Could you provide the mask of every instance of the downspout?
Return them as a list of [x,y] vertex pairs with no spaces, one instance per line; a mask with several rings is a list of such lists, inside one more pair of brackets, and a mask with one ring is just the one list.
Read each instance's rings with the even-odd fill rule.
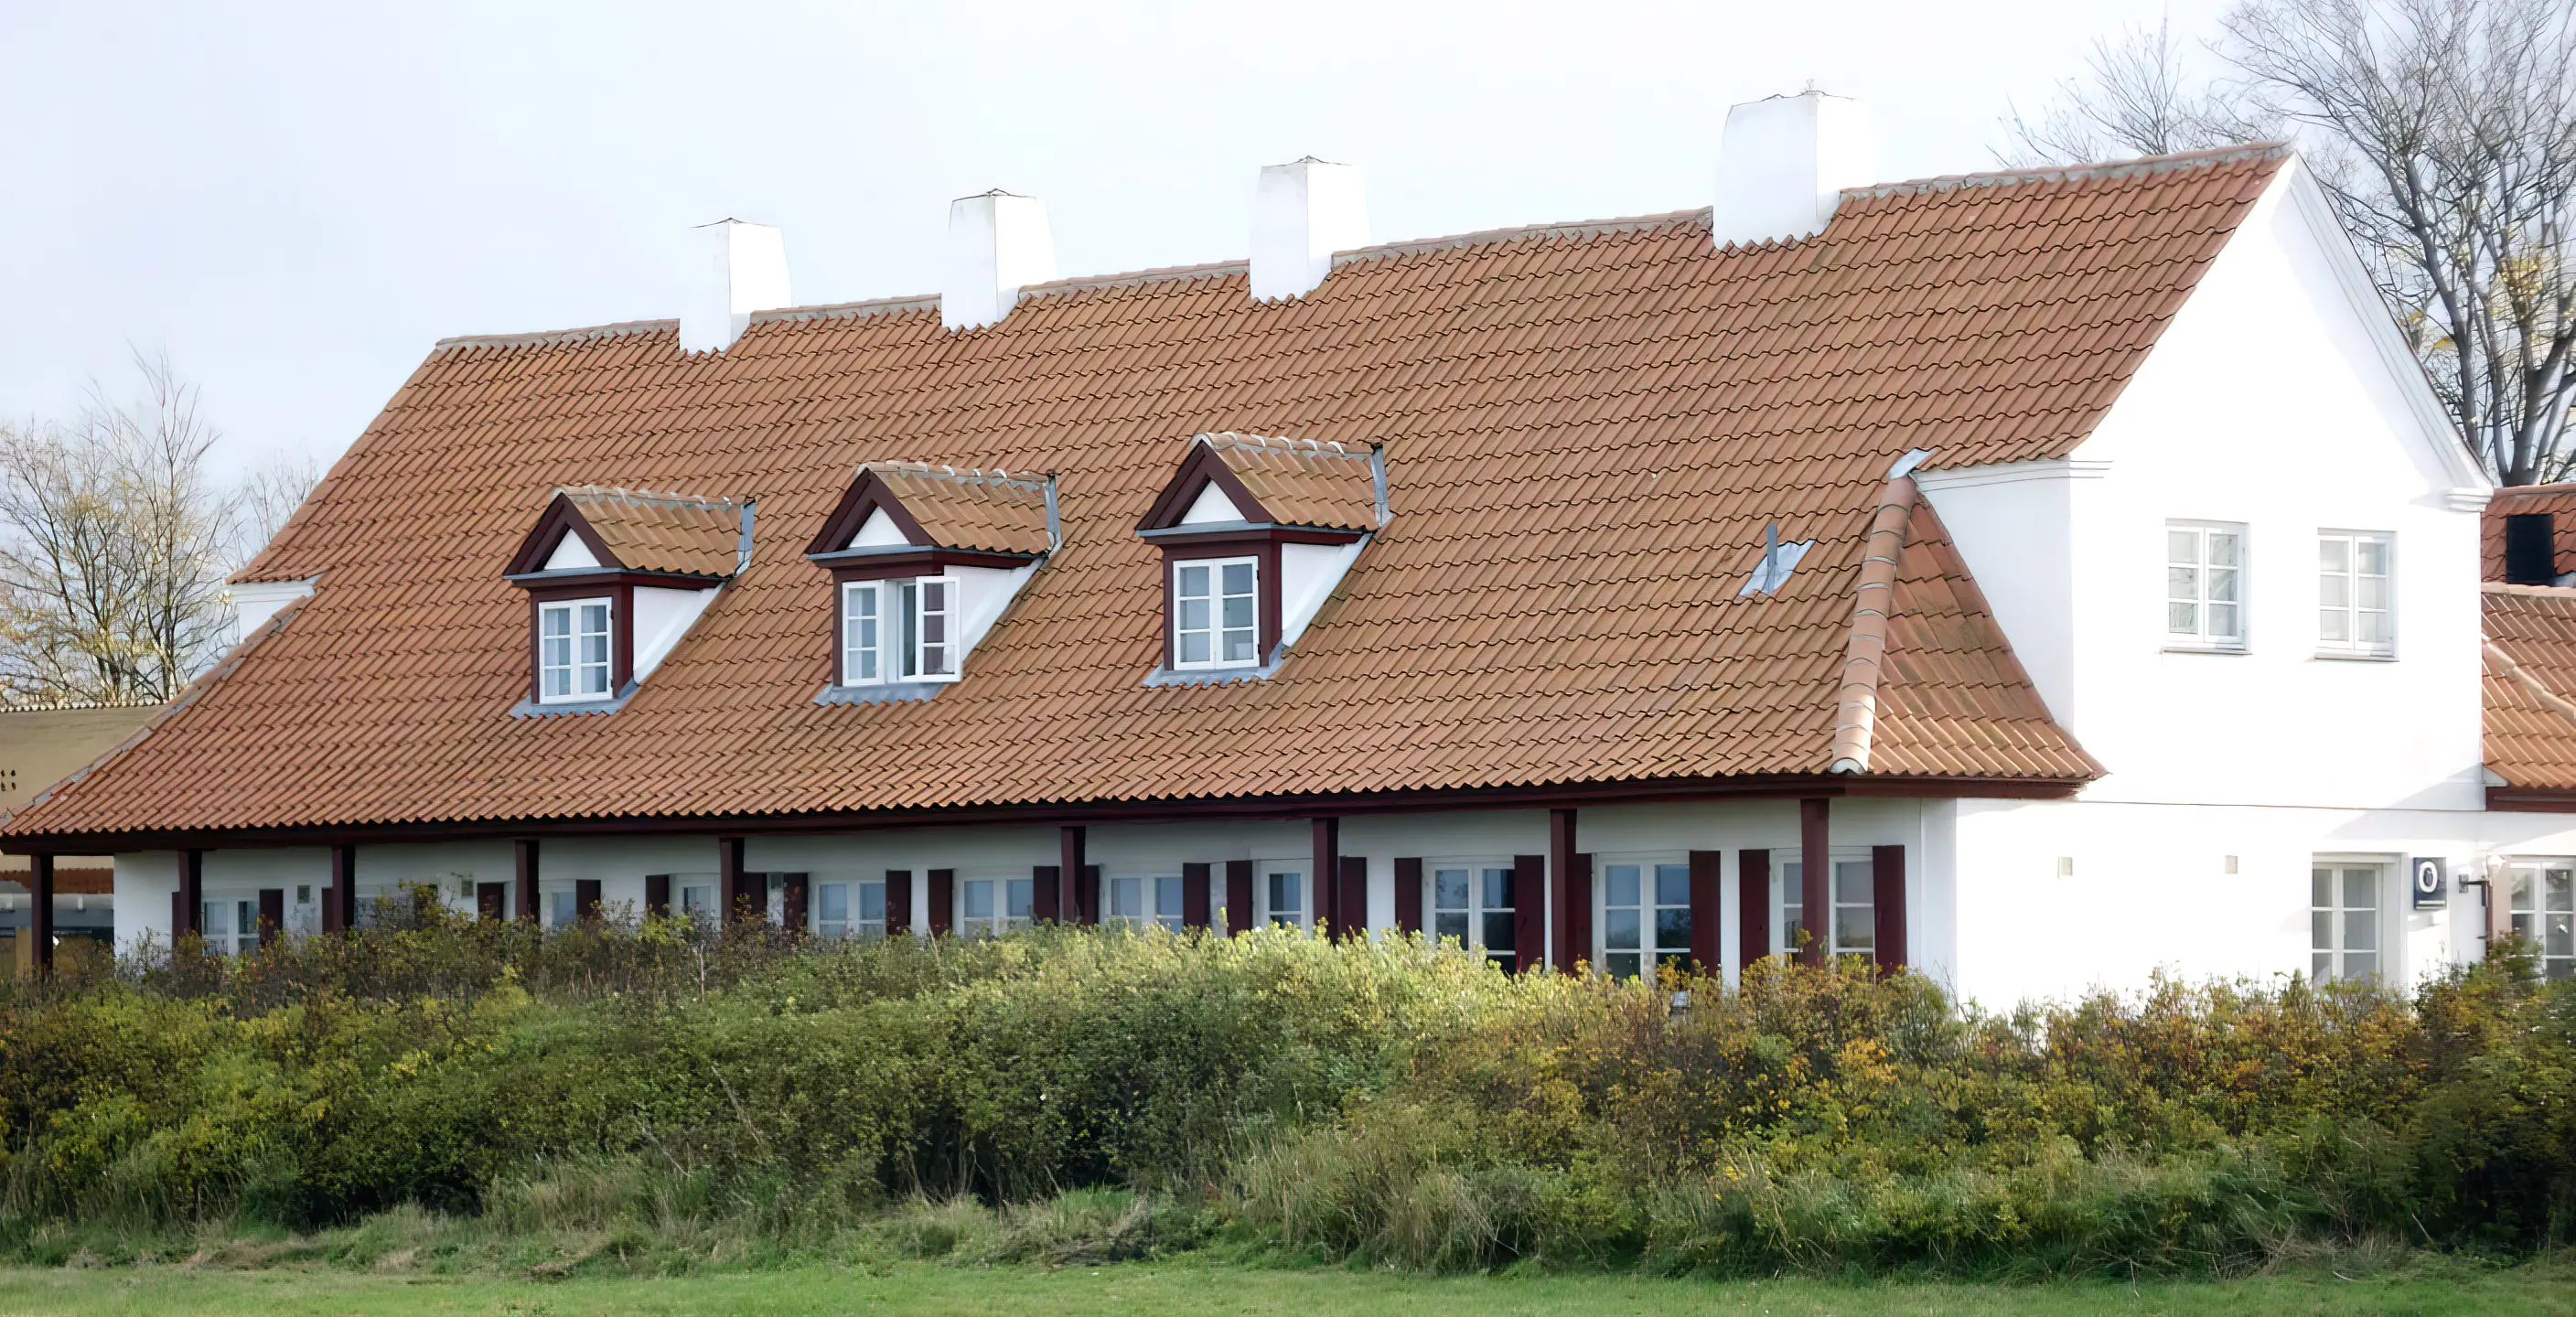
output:
[[1904,547],[1906,531],[1918,494],[1910,472],[1931,454],[1920,449],[1907,452],[1891,469],[1876,506],[1866,540],[1862,568],[1847,637],[1839,701],[1828,772],[1836,774],[1866,773],[1869,769],[1879,683],[1881,679],[1899,555]]

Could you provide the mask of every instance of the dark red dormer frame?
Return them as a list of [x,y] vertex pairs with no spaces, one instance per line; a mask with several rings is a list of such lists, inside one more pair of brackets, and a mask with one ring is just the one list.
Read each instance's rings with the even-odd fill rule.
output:
[[[842,641],[846,628],[844,583],[935,575],[947,568],[959,566],[1018,569],[1043,555],[942,547],[874,471],[862,469],[844,492],[805,551],[807,558],[828,571],[832,625],[826,637],[828,685],[841,683]],[[849,549],[850,542],[880,508],[903,535],[911,548],[884,547],[860,552]]]
[[[527,698],[530,705],[542,704],[542,608],[544,604],[605,597],[611,600],[611,679],[608,699],[618,699],[633,683],[634,628],[634,589],[638,587],[713,589],[722,579],[692,574],[640,571],[628,568],[605,544],[563,493],[555,494],[507,566],[503,575],[528,596],[527,631],[528,677]],[[567,536],[578,536],[599,566],[554,575],[543,567]]]
[[[1282,525],[1207,443],[1196,441],[1136,528],[1162,550],[1162,667],[1175,671],[1176,653],[1174,579],[1178,562],[1216,558],[1253,557],[1257,562],[1258,669],[1275,661],[1283,637],[1281,544],[1346,545],[1365,537],[1366,531]],[[1187,530],[1181,521],[1209,483],[1217,486],[1245,519],[1242,525],[1213,524],[1204,530]]]

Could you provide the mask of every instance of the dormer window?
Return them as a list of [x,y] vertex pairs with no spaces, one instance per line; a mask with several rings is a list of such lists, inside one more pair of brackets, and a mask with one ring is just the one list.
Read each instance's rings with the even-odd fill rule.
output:
[[676,645],[749,556],[752,514],[749,504],[613,488],[580,487],[557,490],[504,574],[529,596],[530,674],[527,698],[512,712],[543,715],[610,711],[618,707]]
[[614,689],[612,674],[613,599],[601,597],[538,604],[540,628],[540,703],[558,703],[608,698]]
[[1176,472],[1138,527],[1139,535],[1163,548],[1167,603],[1163,653],[1148,683],[1229,680],[1267,675],[1309,624],[1369,539],[1387,520],[1385,470],[1379,451],[1305,440],[1221,433],[1196,435]]
[[834,583],[834,661],[832,677],[817,702],[842,703],[928,698],[963,675],[966,659],[1056,543],[1053,488],[1048,479],[913,463],[866,463],[807,551],[809,559],[831,571]]
[[1259,663],[1258,601],[1259,597],[1258,557],[1175,561],[1173,565],[1172,667],[1177,670],[1253,667]]

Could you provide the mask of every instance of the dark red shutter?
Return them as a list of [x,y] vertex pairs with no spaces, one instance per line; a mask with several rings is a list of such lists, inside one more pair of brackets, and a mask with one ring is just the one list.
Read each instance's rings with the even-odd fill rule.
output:
[[803,932],[808,926],[808,875],[803,873],[781,874],[782,892],[782,924],[788,931]]
[[577,918],[586,921],[595,921],[601,917],[602,883],[596,879],[583,879],[575,881]]
[[889,936],[899,932],[916,932],[912,907],[912,878],[909,870],[888,870],[885,875],[885,892],[884,905],[886,928]]
[[1339,923],[1338,897],[1339,851],[1337,817],[1320,817],[1310,820],[1311,840],[1309,874],[1311,891],[1307,909],[1314,928],[1320,932]]
[[1524,855],[1513,857],[1513,919],[1516,965],[1521,972],[1532,972],[1544,965],[1545,898],[1545,856]]
[[1182,867],[1182,878],[1184,885],[1182,918],[1184,927],[1190,929],[1203,929],[1209,926],[1211,911],[1210,888],[1212,866],[1205,863],[1185,863]]
[[[1573,874],[1565,889],[1568,897],[1562,909],[1567,929],[1565,944],[1558,960],[1563,972],[1572,973],[1577,964],[1589,962],[1593,954],[1593,907],[1594,857],[1588,853],[1577,853],[1573,858]],[[1651,939],[1652,930],[1647,928],[1645,935]]]
[[1770,854],[1769,850],[1744,850],[1739,852],[1739,886],[1740,968],[1747,969],[1771,953],[1772,942],[1770,889],[1771,881]]
[[671,898],[672,876],[668,874],[655,874],[646,876],[646,913],[649,918],[668,919],[671,915]]
[[1097,925],[1100,921],[1100,890],[1102,871],[1099,865],[1083,865],[1079,872],[1079,881],[1076,887],[1077,917],[1083,925]]
[[927,872],[926,900],[929,932],[934,936],[950,934],[953,930],[954,898],[954,880],[953,869],[934,869]]
[[1338,886],[1339,907],[1335,927],[1347,937],[1364,937],[1368,930],[1368,862],[1365,856],[1341,856]]
[[269,947],[282,935],[285,913],[285,893],[283,889],[260,889],[257,895],[259,945],[263,948]]
[[184,911],[186,899],[185,890],[173,890],[172,898],[171,942],[174,947],[188,932]]
[[1038,865],[1032,869],[1033,891],[1032,914],[1033,921],[1042,923],[1062,921],[1063,917],[1059,902],[1062,886],[1060,865]]
[[325,933],[338,933],[347,931],[353,923],[354,902],[350,900],[355,886],[355,846],[334,846],[331,851],[331,884],[324,888],[322,900],[322,928]]
[[506,885],[498,882],[484,882],[477,885],[476,897],[478,919],[489,922],[501,922],[505,917]]
[[1907,925],[1905,898],[1905,853],[1903,845],[1883,845],[1872,848],[1875,961],[1883,969],[1893,969],[1908,964]]
[[1227,931],[1232,934],[1248,932],[1252,927],[1254,912],[1254,865],[1250,860],[1228,861],[1226,868],[1227,893],[1226,897]]
[[[533,839],[518,839],[514,845],[515,867],[515,917],[526,922],[536,922],[540,919],[538,887],[540,879],[540,855],[537,841]],[[734,856],[739,859],[739,839],[732,839],[735,843]]]
[[1423,860],[1418,857],[1397,858],[1394,863],[1394,911],[1397,930],[1404,934],[1419,934],[1422,930],[1423,874]]
[[1721,971],[1722,905],[1722,853],[1714,851],[1691,851],[1688,855],[1689,908],[1692,922],[1691,949],[1695,973],[1716,974]]

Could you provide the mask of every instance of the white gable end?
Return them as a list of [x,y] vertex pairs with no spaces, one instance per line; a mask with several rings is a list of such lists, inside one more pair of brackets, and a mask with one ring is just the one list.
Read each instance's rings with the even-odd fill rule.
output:
[[1241,522],[1249,520],[1224,493],[1213,480],[1206,482],[1181,519],[1181,524],[1196,524]]
[[579,534],[566,532],[544,564],[543,570],[596,569],[603,566],[589,550]]
[[852,538],[847,548],[859,548],[890,546],[909,546],[909,540],[881,506],[872,510],[870,515]]

